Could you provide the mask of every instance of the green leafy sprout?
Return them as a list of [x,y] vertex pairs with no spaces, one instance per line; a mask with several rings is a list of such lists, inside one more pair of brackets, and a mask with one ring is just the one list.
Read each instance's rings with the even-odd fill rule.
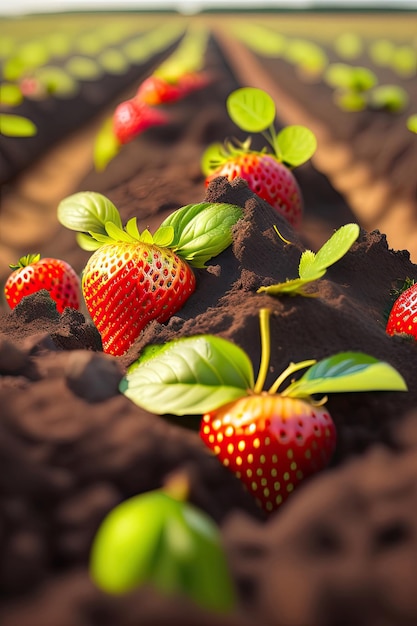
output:
[[[280,162],[290,168],[296,167],[307,161],[315,152],[317,145],[314,133],[304,126],[298,125],[292,125],[284,128],[277,133],[274,124],[276,113],[275,103],[269,94],[259,88],[245,87],[232,92],[227,98],[226,105],[229,116],[238,127],[245,132],[262,134],[272,150],[273,156]],[[204,175],[209,175],[234,154],[250,152],[251,138],[250,136],[243,142],[234,142],[216,143],[209,146],[203,155],[201,164]]]
[[201,203],[184,206],[167,217],[153,235],[147,228],[139,232],[136,218],[131,218],[124,228],[118,210],[108,198],[96,192],[79,192],[62,200],[58,207],[58,221],[66,227],[77,232],[77,242],[83,250],[93,251],[104,245],[119,242],[141,242],[171,249],[194,267],[204,268],[207,261],[219,254],[232,243],[232,228],[243,215],[242,209],[234,205],[222,203]]
[[207,610],[222,613],[230,613],[237,606],[234,585],[229,571],[218,528],[207,514],[186,501],[188,486],[185,476],[177,474],[170,478],[163,488],[135,496],[121,503],[109,513],[101,524],[93,542],[90,555],[90,571],[92,579],[99,588],[112,595],[124,594],[145,584],[153,586],[165,595],[183,595]]
[[[260,309],[261,357],[258,375],[255,381],[252,363],[244,350],[228,340],[212,335],[202,335],[177,339],[160,346],[148,346],[137,361],[130,366],[120,385],[120,391],[136,404],[152,413],[163,415],[168,414],[180,416],[203,414],[250,394],[262,394],[269,369],[271,351],[269,321],[271,313],[269,309]],[[403,378],[392,366],[362,352],[342,352],[319,361],[312,359],[297,363],[291,363],[278,377],[266,393],[310,400],[312,395],[343,392],[387,390],[406,391],[407,387]],[[292,379],[283,390],[279,391],[288,377],[305,368],[305,373],[297,380]]]
[[265,292],[273,296],[296,295],[310,296],[315,294],[308,292],[303,288],[308,284],[316,281],[324,276],[328,268],[339,260],[346,254],[358,237],[360,232],[360,228],[357,224],[351,223],[340,227],[320,249],[316,254],[310,250],[305,250],[302,254],[299,263],[299,277],[292,279],[288,279],[284,282],[268,286],[262,286],[256,291],[259,293]]

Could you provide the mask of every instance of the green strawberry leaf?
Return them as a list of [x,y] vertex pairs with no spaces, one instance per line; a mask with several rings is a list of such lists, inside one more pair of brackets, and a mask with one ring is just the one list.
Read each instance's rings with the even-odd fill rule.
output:
[[207,515],[192,505],[172,497],[167,488],[167,494],[162,490],[156,490],[129,498],[110,511],[101,524],[93,541],[90,558],[90,571],[93,581],[101,590],[111,594],[123,594],[143,585],[151,585],[164,594],[184,595],[207,610],[225,613],[232,611],[236,603],[234,587],[228,568],[218,528]]
[[94,251],[101,247],[103,244],[90,233],[89,234],[81,233],[76,233],[76,240],[81,249],[88,251]]
[[113,118],[111,117],[105,121],[98,133],[95,139],[93,157],[96,170],[100,172],[106,168],[108,164],[119,152],[121,148],[121,144],[113,132]]
[[412,132],[417,133],[417,113],[410,115],[407,119],[407,128]]
[[172,341],[157,349],[153,349],[150,355],[147,348],[140,359],[130,366],[126,375],[121,381],[120,389],[131,401],[152,413],[162,414],[185,415],[201,414],[214,409],[247,394],[247,389],[253,388],[253,368],[248,356],[242,349],[227,340],[211,335],[202,335]]
[[3,105],[11,107],[18,106],[23,100],[23,95],[20,89],[17,84],[11,83],[2,83],[0,86],[0,105]]
[[[62,200],[58,206],[57,218],[60,223],[71,230],[86,234],[91,232],[98,233],[107,236],[106,224],[111,222],[119,228],[123,228],[119,212],[112,202],[108,198],[101,194],[96,192],[78,192]],[[87,236],[82,239],[85,241]]]
[[274,123],[276,112],[275,104],[272,98],[264,91],[257,88],[247,87],[238,89],[230,94],[226,103],[227,110],[232,121],[242,130],[248,132],[261,132],[267,129]]
[[138,240],[140,239],[140,233],[137,224],[137,218],[135,217],[131,217],[126,224],[125,229],[128,234],[132,236],[133,239]]
[[291,383],[282,393],[282,395],[292,397],[308,397],[314,394],[321,394],[345,392],[388,390],[395,391],[407,391],[407,386],[402,376],[390,365],[366,354],[359,352],[343,352],[322,360],[311,366],[299,380]]
[[0,123],[1,133],[6,136],[15,137],[30,137],[37,134],[37,127],[32,121],[25,117],[16,115],[6,114],[0,114]]
[[154,244],[163,247],[168,247],[172,244],[174,237],[174,228],[171,226],[160,226],[156,231],[153,236]]
[[346,254],[358,237],[360,232],[360,228],[357,224],[351,223],[340,227],[319,250],[317,253],[307,250],[302,253],[299,264],[299,278],[293,279],[289,279],[285,282],[273,285],[260,287],[257,291],[258,293],[265,292],[273,296],[302,294],[303,295],[311,295],[304,291],[304,286],[309,283],[319,279],[326,273],[327,268],[334,264]]
[[110,221],[105,223],[105,229],[108,235],[111,239],[115,241],[122,242],[131,243],[137,240],[125,230],[122,228],[117,226],[112,222]]
[[201,169],[204,176],[208,176],[220,166],[227,159],[224,148],[223,144],[219,143],[214,143],[207,147],[203,155],[201,162]]
[[315,153],[317,146],[316,138],[313,132],[304,126],[298,125],[292,125],[284,128],[279,132],[274,142],[274,148],[278,159],[291,167],[296,167],[306,162]]
[[206,262],[226,249],[232,242],[232,228],[243,215],[243,210],[239,207],[233,205],[221,203],[201,203],[193,205],[187,205],[172,213],[160,226],[171,226],[174,230],[174,237],[170,246],[177,254],[190,263],[193,267],[204,268]]

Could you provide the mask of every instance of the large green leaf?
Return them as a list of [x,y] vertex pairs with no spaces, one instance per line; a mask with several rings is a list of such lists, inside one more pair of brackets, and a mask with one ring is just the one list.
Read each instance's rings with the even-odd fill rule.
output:
[[339,228],[323,245],[316,254],[314,264],[316,269],[319,270],[326,269],[342,258],[349,250],[358,237],[359,237],[360,231],[358,224],[350,223]]
[[241,129],[247,132],[261,132],[269,128],[274,123],[276,112],[275,103],[269,94],[262,90],[256,88],[248,87],[238,89],[230,94],[226,103],[228,113],[233,122]]
[[281,394],[292,397],[304,397],[316,394],[322,394],[342,392],[373,391],[383,390],[400,391],[407,391],[407,386],[402,376],[390,365],[364,353],[358,352],[343,352],[322,360],[310,367],[300,379],[290,384]]
[[243,210],[239,206],[221,203],[202,203],[183,207],[170,215],[160,226],[172,226],[174,230],[174,239],[170,246],[176,253],[195,267],[204,267],[206,262],[219,254],[232,243],[232,228],[243,215]]
[[172,341],[157,349],[153,347],[147,349],[139,360],[130,367],[120,386],[120,390],[132,401],[150,412],[158,414],[188,415],[199,414],[212,410],[246,394],[248,389],[253,387],[253,368],[248,356],[241,348],[222,338],[210,335],[202,335]]
[[79,192],[65,198],[59,203],[57,216],[60,223],[71,230],[73,230],[83,233],[96,232],[107,236],[107,232],[105,227],[106,223],[111,222],[121,229],[122,224],[119,212],[112,202],[108,198],[101,194],[96,192]]
[[93,541],[90,559],[90,573],[95,584],[105,592],[116,595],[126,593],[143,585],[151,585],[164,594],[184,595],[207,610],[225,613],[232,611],[235,605],[235,591],[228,568],[218,528],[207,515],[189,503],[179,500],[160,489],[130,498],[117,506],[105,517]]

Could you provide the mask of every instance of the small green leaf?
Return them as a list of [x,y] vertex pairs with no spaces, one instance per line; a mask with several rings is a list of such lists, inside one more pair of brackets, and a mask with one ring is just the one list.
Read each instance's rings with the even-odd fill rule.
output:
[[282,395],[293,397],[306,397],[316,394],[322,394],[343,392],[374,391],[386,390],[395,391],[407,391],[407,386],[402,376],[390,365],[366,354],[359,352],[343,352],[320,361],[308,369],[300,379],[292,383],[283,391]]
[[122,224],[119,212],[112,202],[108,198],[101,194],[96,192],[78,192],[62,200],[58,206],[58,211],[57,215],[59,223],[68,228],[82,233],[97,232],[107,236],[107,232],[105,227],[106,223],[111,222],[122,229]]
[[121,228],[110,221],[105,223],[105,229],[108,235],[112,240],[117,241],[129,243],[135,242],[135,239],[127,232],[122,228]]
[[140,241],[147,244],[151,245],[154,244],[154,240],[152,235],[150,231],[148,229],[144,229],[140,236]]
[[151,585],[165,595],[185,595],[198,605],[208,610],[223,613],[231,612],[236,604],[234,588],[227,564],[218,528],[207,515],[189,503],[179,500],[160,489],[130,498],[117,506],[106,516],[94,538],[90,558],[90,573],[95,584],[106,593],[118,595],[126,593],[143,585]]
[[360,231],[358,224],[350,223],[339,228],[323,245],[316,254],[315,259],[315,267],[320,270],[322,269],[326,269],[342,258],[349,250],[358,237],[359,237]]
[[316,255],[313,251],[309,250],[305,250],[302,254],[300,259],[299,266],[299,275],[301,279],[309,279],[310,276],[317,274],[316,259]]
[[67,62],[65,68],[68,73],[80,80],[95,80],[103,73],[102,69],[94,59],[83,56],[72,56]]
[[175,340],[166,344],[149,355],[146,350],[141,358],[129,368],[127,374],[121,383],[120,389],[131,401],[152,413],[163,414],[186,415],[200,414],[216,408],[245,395],[248,389],[253,387],[253,368],[248,356],[241,348],[222,338],[210,335],[203,335]]
[[243,210],[238,206],[221,203],[201,203],[193,205],[187,205],[172,213],[160,226],[172,226],[175,234],[173,241],[170,246],[176,253],[195,267],[204,268],[206,262],[226,249],[232,242],[232,228],[243,215]]
[[271,126],[275,120],[276,110],[274,101],[265,91],[256,88],[249,87],[238,89],[230,94],[226,103],[228,113],[233,122],[242,130],[249,132],[262,132]]
[[377,87],[376,87],[369,92],[368,98],[368,102],[371,107],[375,109],[381,109],[393,112],[400,112],[407,106],[409,99],[407,92],[403,88],[398,85],[382,85]]
[[101,247],[102,243],[98,241],[89,234],[83,233],[76,233],[76,240],[81,249],[88,251],[94,251]]
[[224,148],[223,144],[219,143],[214,143],[207,147],[203,155],[201,162],[201,167],[203,175],[207,176],[214,172],[226,159]]
[[350,32],[346,32],[337,37],[335,44],[335,48],[338,54],[342,57],[346,59],[353,59],[359,57],[363,50],[363,44],[361,39],[356,33]]
[[278,134],[274,146],[276,151],[277,157],[282,161],[292,167],[296,167],[307,161],[315,153],[317,146],[316,138],[313,132],[304,126],[296,125],[284,127]]
[[23,98],[22,93],[20,89],[17,84],[11,83],[2,83],[0,86],[0,105],[11,106],[18,106],[22,102]]
[[407,118],[407,128],[412,132],[417,133],[417,113],[415,114],[413,114]]
[[172,244],[174,237],[174,228],[171,226],[160,226],[154,234],[153,238],[155,245],[162,247],[168,247]]
[[325,270],[320,271],[315,274],[311,273],[310,278],[302,278],[288,279],[284,282],[268,286],[263,286],[258,289],[256,293],[267,293],[272,296],[295,295],[299,295],[308,296],[312,295],[304,290],[305,285],[321,278],[325,274]]
[[12,137],[30,137],[37,134],[37,127],[32,121],[24,117],[15,115],[5,114],[0,114],[0,124],[1,134]]
[[121,145],[113,131],[113,118],[109,117],[104,123],[97,134],[94,145],[94,164],[97,171],[103,171],[111,160],[116,157],[120,150]]
[[135,217],[131,217],[133,218],[129,219],[125,227],[126,232],[134,239],[139,240],[140,238],[140,233],[138,229],[137,222],[137,218]]
[[334,97],[335,102],[338,107],[343,110],[351,112],[360,111],[365,109],[367,104],[367,100],[363,94],[355,91],[343,91],[341,92],[335,92]]

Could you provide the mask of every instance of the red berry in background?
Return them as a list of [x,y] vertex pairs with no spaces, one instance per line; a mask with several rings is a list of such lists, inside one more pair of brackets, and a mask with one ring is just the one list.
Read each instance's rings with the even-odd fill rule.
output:
[[303,203],[301,191],[293,174],[288,167],[278,161],[271,155],[247,151],[242,151],[232,156],[206,178],[206,186],[215,178],[219,176],[226,176],[230,182],[238,176],[246,180],[251,190],[271,205],[295,228],[300,228],[303,211]]
[[211,82],[211,78],[206,72],[191,72],[184,74],[174,81],[170,81],[158,75],[151,75],[141,83],[137,92],[136,98],[149,105],[155,105],[173,103],[185,97],[194,91],[204,88]]
[[239,478],[265,511],[270,512],[279,507],[287,498],[301,481],[327,466],[333,454],[336,444],[336,430],[332,419],[326,408],[301,399],[261,393],[243,397],[203,416],[200,433],[203,442],[215,453],[219,460]]
[[121,144],[127,143],[133,139],[142,132],[153,126],[164,124],[168,122],[169,118],[165,113],[142,102],[134,98],[119,104],[116,108],[113,115],[113,133]]
[[417,283],[412,285],[403,291],[395,301],[393,306],[390,312],[386,327],[386,333],[391,336],[395,334],[405,334],[410,335],[417,339]]
[[6,300],[12,310],[25,297],[43,289],[49,291],[51,297],[56,303],[57,309],[61,314],[67,306],[79,310],[81,294],[80,280],[74,269],[65,261],[53,258],[41,258],[39,254],[22,257],[16,265],[10,265],[12,272],[6,282],[4,290]]

